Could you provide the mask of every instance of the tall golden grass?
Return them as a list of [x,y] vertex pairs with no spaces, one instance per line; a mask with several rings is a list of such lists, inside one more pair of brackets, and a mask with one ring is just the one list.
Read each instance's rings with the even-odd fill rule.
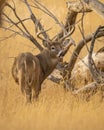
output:
[[[25,97],[21,94],[19,86],[15,84],[15,83],[11,75],[11,69],[13,61],[15,56],[21,52],[24,52],[29,51],[35,54],[38,53],[38,49],[33,49],[34,45],[30,42],[25,39],[18,36],[17,36],[5,41],[4,41],[0,43],[0,130],[77,130],[94,130],[92,129],[99,130],[103,130],[104,128],[104,103],[101,99],[100,94],[100,92],[93,96],[89,102],[84,101],[79,98],[75,97],[69,92],[65,92],[62,87],[61,85],[57,85],[48,80],[45,81],[42,86],[42,91],[39,98],[39,101],[34,103],[30,105],[26,105],[25,102]],[[63,21],[65,19],[66,11],[67,9],[65,4],[66,0],[55,1],[57,0],[41,0],[48,8],[54,12],[59,19]],[[104,24],[104,22],[100,17],[93,13],[92,13],[85,16],[85,30],[86,34],[93,32],[98,25],[100,25]],[[49,17],[44,16],[44,15],[39,12],[39,16],[37,12],[36,13],[40,19],[41,18],[42,18],[42,22],[47,28],[49,27],[53,27],[52,31],[50,33],[51,37],[59,31],[59,28],[55,24],[54,22],[50,20],[47,25],[47,21],[49,21]],[[24,13],[25,7],[17,0],[16,1],[16,3],[18,7],[17,9],[21,15],[22,18],[25,14],[26,16],[29,14]],[[73,36],[77,43],[81,37],[80,33],[78,29],[76,29],[76,33]],[[96,44],[95,49],[96,50],[102,46],[104,42],[100,43],[98,41],[98,44]],[[87,53],[86,48],[84,48],[80,56],[84,57]],[[65,58],[65,60],[69,61],[70,56],[70,52],[69,51]],[[1,30],[0,30],[0,35],[5,37],[6,33]],[[28,23],[27,26],[32,29],[31,24]]]
[[[35,130],[42,130],[40,129],[47,130],[59,130],[57,129],[64,130],[77,130],[75,129],[82,130],[93,130],[91,129],[99,130],[103,130],[104,123],[104,109],[103,111],[104,104],[101,100],[99,94],[93,97],[93,99],[88,102],[86,102],[71,95],[70,92],[65,93],[65,92],[61,87],[47,81],[43,84],[43,88],[39,98],[39,101],[29,105],[25,105],[25,99],[21,94],[17,88],[12,89],[6,87],[10,87],[11,86],[4,85],[5,89],[4,94],[2,90],[1,94],[0,107],[0,129],[5,130],[30,130],[28,129]],[[16,86],[14,85],[14,87],[18,87]]]

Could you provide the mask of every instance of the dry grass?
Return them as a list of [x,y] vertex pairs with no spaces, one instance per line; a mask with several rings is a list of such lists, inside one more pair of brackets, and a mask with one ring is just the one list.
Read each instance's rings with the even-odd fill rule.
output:
[[[40,95],[39,102],[34,103],[31,105],[26,106],[25,103],[25,97],[21,95],[20,89],[15,83],[12,77],[11,76],[11,67],[14,59],[9,57],[15,57],[18,53],[23,52],[29,51],[35,54],[39,51],[35,50],[37,49],[33,50],[34,46],[28,41],[18,36],[8,40],[0,43],[0,130],[77,130],[94,130],[92,129],[99,130],[103,130],[104,124],[104,102],[101,102],[100,92],[92,98],[89,102],[86,102],[77,98],[72,96],[69,91],[66,93],[60,85],[57,86],[56,84],[52,83],[48,80],[44,82],[42,89],[42,91]],[[56,2],[56,0],[45,0],[43,2],[62,20],[62,22],[65,17],[66,12],[65,7],[65,0],[61,0]],[[104,21],[99,18],[99,16],[94,15],[96,14],[91,13],[90,15],[85,17],[86,25],[86,34],[93,32],[98,25],[103,24],[104,24]],[[50,35],[52,35],[57,32],[58,29],[53,22],[48,22],[50,23],[46,26],[52,27],[53,25],[53,29],[50,33]],[[76,30],[76,32],[73,36],[77,42],[78,42],[81,37],[78,30]],[[44,17],[44,15],[38,15],[43,18],[42,19],[43,24],[47,24],[47,17]],[[86,49],[85,47],[81,54],[82,58],[83,57],[87,54]],[[17,8],[22,17],[24,16],[22,12],[24,8]],[[100,44],[96,45],[95,50],[99,48],[104,44],[102,43],[98,43]],[[69,60],[70,52],[66,55],[65,60]],[[0,29],[0,35],[5,36],[5,32],[4,34]],[[18,6],[21,3],[16,0]],[[90,24],[93,23],[95,24]]]
[[[77,98],[72,96],[69,92],[65,93],[63,89],[56,85],[48,82],[49,81],[46,81],[43,86],[42,93],[41,92],[39,101],[34,103],[30,105],[25,105],[25,99],[21,94],[18,88],[12,88],[15,86],[11,86],[11,88],[7,88],[7,85],[3,86],[2,90],[5,90],[0,92],[1,97],[0,95],[1,100],[0,101],[0,129],[5,130],[30,130],[42,130],[40,129],[47,130],[59,130],[57,129],[64,130],[69,130],[67,129],[76,130],[93,130],[91,129],[99,130],[103,130],[104,115],[104,111],[103,106],[104,108],[104,103],[100,101],[100,96],[96,96],[89,102],[82,101]],[[10,83],[10,82],[11,81],[7,82]]]

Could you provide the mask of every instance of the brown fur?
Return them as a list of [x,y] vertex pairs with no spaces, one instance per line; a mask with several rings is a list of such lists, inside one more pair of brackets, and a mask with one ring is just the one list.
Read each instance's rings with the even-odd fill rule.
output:
[[28,52],[19,54],[15,59],[13,65],[12,69],[12,73],[13,77],[17,84],[18,83],[21,87],[21,91],[26,93],[27,102],[31,102],[32,96],[32,89],[33,91],[33,98],[37,99],[39,94],[41,90],[41,85],[42,83],[51,72],[53,71],[57,64],[60,58],[57,57],[57,55],[62,48],[59,43],[58,44],[54,44],[55,50],[51,50],[53,45],[49,46],[48,49],[44,49],[41,53],[35,56],[32,54]]

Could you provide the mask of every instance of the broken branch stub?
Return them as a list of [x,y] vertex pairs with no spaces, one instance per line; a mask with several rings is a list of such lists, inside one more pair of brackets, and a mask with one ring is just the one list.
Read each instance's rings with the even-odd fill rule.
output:
[[100,16],[102,16],[100,17],[104,19],[104,3],[100,2],[102,1],[96,0],[83,0],[84,4],[85,3],[90,7],[91,7],[92,10]]
[[79,1],[76,2],[67,2],[67,5],[69,10],[77,13],[90,12],[93,10],[85,3],[82,3]]

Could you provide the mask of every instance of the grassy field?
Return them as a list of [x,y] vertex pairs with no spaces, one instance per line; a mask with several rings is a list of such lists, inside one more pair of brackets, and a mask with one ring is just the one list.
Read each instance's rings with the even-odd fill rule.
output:
[[[15,84],[15,83],[11,75],[11,69],[13,62],[14,58],[13,57],[17,56],[20,52],[24,52],[28,51],[37,54],[38,50],[35,48],[34,50],[34,45],[30,42],[24,38],[17,36],[5,41],[0,42],[0,130],[77,130],[104,130],[104,103],[101,99],[100,92],[93,96],[89,102],[84,101],[79,98],[72,96],[70,92],[65,92],[61,85],[57,85],[48,80],[45,81],[42,86],[42,91],[39,98],[39,101],[30,105],[26,106],[25,103],[25,97],[21,94],[19,86]],[[40,0],[62,21],[64,21],[67,9],[65,4],[66,0],[61,0],[56,2],[56,0]],[[85,29],[86,35],[94,31],[95,31],[96,27],[100,25],[104,25],[104,20],[94,13],[90,13],[85,16]],[[42,19],[42,23],[44,24],[46,28],[52,27],[52,30],[49,32],[51,37],[55,34],[60,30],[56,24],[50,19],[46,16],[40,12],[35,12],[38,17]],[[17,9],[21,17],[25,17],[29,15],[26,11],[26,7],[17,0],[16,0]],[[76,26],[76,31],[73,37],[77,43],[81,38],[80,32]],[[104,41],[100,42],[98,41],[95,47],[95,51],[99,49],[102,46],[104,46]],[[84,48],[79,56],[84,57],[87,53],[86,48]],[[31,29],[29,30],[34,32],[32,24],[27,22],[27,27]],[[70,57],[70,50],[65,57],[65,61],[69,61]],[[4,32],[0,29],[0,36],[4,36],[8,34],[8,32]]]

